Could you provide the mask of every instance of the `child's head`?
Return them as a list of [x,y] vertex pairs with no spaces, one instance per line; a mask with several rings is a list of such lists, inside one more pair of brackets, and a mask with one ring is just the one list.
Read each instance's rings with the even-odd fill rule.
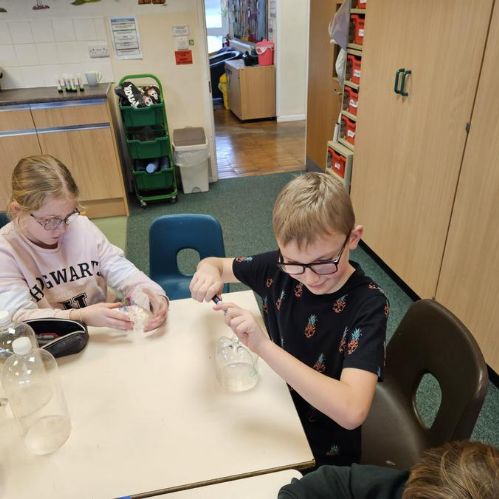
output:
[[279,248],[279,268],[307,287],[310,292],[317,295],[332,293],[341,287],[355,270],[349,261],[349,251],[355,248],[362,235],[362,226],[355,227],[355,217],[350,199],[341,182],[330,173],[306,173],[289,182],[280,193],[275,203],[273,215],[273,228]]
[[336,234],[349,235],[355,226],[355,216],[350,198],[342,183],[329,173],[305,173],[288,183],[279,194],[274,206],[273,215],[273,228],[275,236],[279,244],[286,245],[293,241],[300,247],[306,246],[322,236]]
[[493,447],[477,442],[461,441],[447,443],[440,447],[426,451],[423,457],[417,464],[413,466],[403,494],[403,499],[494,499],[499,497],[499,451]]
[[49,155],[38,155],[22,158],[13,170],[11,182],[12,187],[11,198],[8,209],[11,218],[16,218],[21,215],[33,212],[41,208],[47,199],[71,199],[78,203],[79,190],[68,168],[60,161]]
[[66,166],[52,156],[43,155],[28,157],[21,159],[14,169],[12,176],[12,194],[8,209],[9,215],[24,235],[35,244],[41,247],[48,248],[55,248],[71,222],[75,220],[79,214],[78,198],[79,192],[75,182]]

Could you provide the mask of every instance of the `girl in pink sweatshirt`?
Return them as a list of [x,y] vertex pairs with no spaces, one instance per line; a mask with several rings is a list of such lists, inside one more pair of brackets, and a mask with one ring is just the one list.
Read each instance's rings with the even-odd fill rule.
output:
[[133,329],[133,324],[127,313],[119,310],[121,303],[115,303],[108,288],[124,296],[139,288],[149,296],[153,316],[143,329],[147,331],[157,328],[167,320],[168,300],[162,288],[128,261],[121,250],[109,242],[103,234],[87,217],[80,215],[79,194],[78,187],[66,166],[52,156],[43,155],[23,158],[14,169],[12,176],[12,193],[8,211],[12,221],[0,229],[0,310],[7,310],[15,321],[44,317],[58,317],[82,321],[91,326],[102,326],[125,330]]

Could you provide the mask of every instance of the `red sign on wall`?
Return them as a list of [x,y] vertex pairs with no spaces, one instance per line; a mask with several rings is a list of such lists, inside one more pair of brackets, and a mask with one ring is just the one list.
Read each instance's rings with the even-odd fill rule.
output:
[[190,50],[178,50],[180,51],[175,51],[175,57],[176,63],[177,65],[186,64],[191,64],[193,63],[192,58],[192,51]]

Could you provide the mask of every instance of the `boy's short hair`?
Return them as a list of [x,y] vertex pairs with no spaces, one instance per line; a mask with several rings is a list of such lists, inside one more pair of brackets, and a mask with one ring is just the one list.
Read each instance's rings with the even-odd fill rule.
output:
[[440,447],[426,451],[421,460],[411,468],[411,472],[403,493],[403,499],[495,499],[499,497],[499,451],[492,446],[477,442],[461,441],[447,443]]
[[348,236],[355,226],[355,216],[350,198],[343,185],[335,176],[329,173],[314,173],[310,172],[299,176],[288,183],[279,194],[275,203],[273,211],[273,228],[275,236],[279,244],[286,245],[292,241],[296,242],[299,248],[314,242],[318,237],[339,233]]

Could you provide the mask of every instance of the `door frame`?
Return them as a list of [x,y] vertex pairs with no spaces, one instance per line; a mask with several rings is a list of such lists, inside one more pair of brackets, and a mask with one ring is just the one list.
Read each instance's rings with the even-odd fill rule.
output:
[[216,138],[211,88],[211,80],[209,68],[208,46],[207,39],[207,31],[205,13],[205,0],[197,0],[197,14],[203,37],[199,42],[200,50],[200,62],[202,66],[202,78],[205,83],[203,92],[204,102],[204,116],[205,130],[208,146],[210,158],[209,182],[213,182],[218,181],[218,166],[216,152]]

